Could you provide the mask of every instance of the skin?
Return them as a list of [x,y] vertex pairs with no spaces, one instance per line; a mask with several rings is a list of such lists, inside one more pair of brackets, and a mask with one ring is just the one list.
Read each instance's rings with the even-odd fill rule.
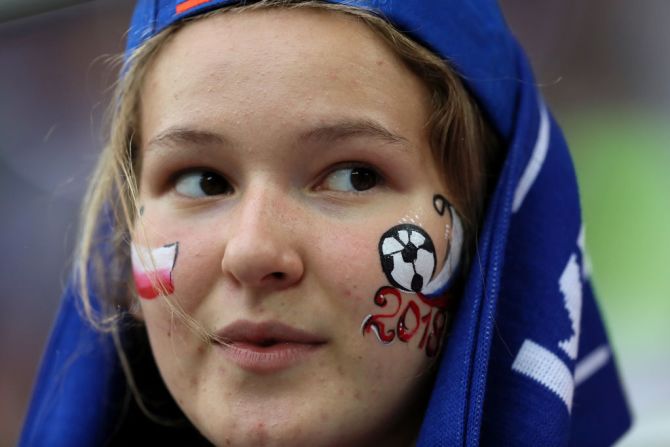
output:
[[[434,211],[433,196],[438,193],[449,196],[430,155],[426,124],[430,109],[427,89],[370,30],[344,15],[312,10],[267,10],[215,16],[189,24],[164,47],[152,63],[142,88],[140,201],[145,210],[134,231],[133,241],[148,248],[179,242],[179,254],[172,275],[176,291],[169,297],[206,329],[215,332],[236,320],[277,321],[318,335],[327,341],[315,354],[289,368],[269,374],[251,373],[226,360],[215,347],[206,344],[172,314],[163,297],[141,301],[141,311],[160,372],[174,398],[197,428],[215,445],[411,445],[416,438],[431,381],[430,362],[416,340],[383,345],[373,336],[362,336],[360,326],[364,316],[381,311],[372,301],[375,291],[388,283],[381,269],[377,246],[381,234],[410,215],[430,234],[438,252],[438,271],[446,249],[445,224],[450,223]],[[222,174],[233,187],[230,194],[194,198],[177,191],[186,169],[205,168]],[[384,178],[379,185],[359,193],[341,190],[331,174],[349,163],[371,167]],[[373,123],[395,138],[368,130],[349,132],[341,124]]]

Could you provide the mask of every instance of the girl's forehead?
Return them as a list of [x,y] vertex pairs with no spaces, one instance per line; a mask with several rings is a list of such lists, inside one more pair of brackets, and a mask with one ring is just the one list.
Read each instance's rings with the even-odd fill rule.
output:
[[[238,12],[226,12],[194,21],[183,28],[161,50],[155,64],[156,70],[169,71],[169,66],[175,67],[178,76],[188,73],[182,68],[192,62],[210,62],[209,66],[223,76],[235,69],[260,70],[260,74],[271,73],[273,69],[287,70],[290,66],[307,76],[315,72],[329,72],[334,76],[340,73],[358,69],[357,76],[363,76],[369,65],[387,66],[383,73],[388,76],[409,73],[393,50],[363,22],[343,13],[308,9],[283,9],[279,8]],[[381,73],[369,72],[370,77]]]
[[428,92],[422,81],[407,68],[388,45],[364,24],[342,14],[304,9],[284,10],[273,9],[238,13],[225,13],[199,20],[184,27],[160,51],[150,67],[143,86],[142,99],[142,134],[149,138],[167,128],[200,125],[216,127],[223,118],[229,122],[232,117],[248,124],[250,120],[281,124],[290,121],[310,122],[315,125],[322,120],[337,120],[373,121],[408,139],[423,139],[430,110]]

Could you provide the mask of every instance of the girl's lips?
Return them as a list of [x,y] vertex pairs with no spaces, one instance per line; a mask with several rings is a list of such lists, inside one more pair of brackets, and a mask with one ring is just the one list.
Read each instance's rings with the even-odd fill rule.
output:
[[244,342],[234,342],[228,345],[217,344],[225,358],[231,361],[243,369],[255,373],[273,373],[288,368],[297,364],[304,360],[320,348],[323,344],[280,343],[265,347]]
[[291,327],[281,323],[272,321],[260,323],[238,320],[217,333],[220,341],[216,345],[225,357],[245,370],[256,373],[272,373],[292,366],[303,361],[326,343],[325,339],[314,334]]

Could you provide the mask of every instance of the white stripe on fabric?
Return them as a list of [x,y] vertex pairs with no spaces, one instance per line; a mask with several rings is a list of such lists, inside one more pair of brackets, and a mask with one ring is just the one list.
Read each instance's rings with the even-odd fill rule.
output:
[[578,239],[578,246],[580,249],[582,256],[582,276],[586,279],[590,279],[592,275],[592,263],[589,255],[586,249],[586,228],[584,224],[582,225]]
[[568,368],[558,356],[533,341],[526,339],[512,365],[512,370],[520,373],[540,383],[559,397],[565,404],[569,412],[571,411],[574,389],[574,385],[571,373]]
[[607,345],[602,345],[591,352],[578,362],[575,369],[575,385],[578,386],[587,380],[608,363],[611,357],[611,351]]
[[572,254],[559,280],[559,287],[564,299],[564,305],[571,323],[572,335],[566,339],[559,342],[558,345],[572,360],[577,360],[581,324],[582,302],[582,284],[580,274],[580,268],[577,262],[577,256]]
[[525,198],[535,181],[545,161],[549,146],[550,123],[547,109],[542,102],[540,105],[540,124],[537,139],[530,159],[516,189],[513,204],[513,212],[517,212],[520,208]]

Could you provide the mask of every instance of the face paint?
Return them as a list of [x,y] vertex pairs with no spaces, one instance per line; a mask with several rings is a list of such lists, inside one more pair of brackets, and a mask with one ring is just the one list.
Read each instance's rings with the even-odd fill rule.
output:
[[381,260],[382,268],[387,278],[394,286],[407,291],[420,292],[424,284],[428,282],[434,273],[435,265],[435,250],[432,241],[426,232],[418,226],[407,224],[402,224],[392,228],[383,235],[379,243],[379,252]]
[[131,257],[133,274],[138,294],[141,298],[148,299],[152,299],[161,294],[168,295],[174,293],[174,286],[172,278],[172,271],[175,264],[178,251],[178,242],[154,249],[152,249],[131,244]]
[[401,218],[398,222],[398,224],[408,224],[410,223],[419,226],[421,226],[421,221],[419,215],[415,214],[412,216],[408,214]]
[[[448,209],[452,222],[445,227],[449,230],[445,235],[449,240],[442,269],[435,276],[436,258],[435,247],[430,237],[421,227],[404,223],[391,228],[382,235],[378,247],[382,268],[388,280],[394,287],[384,286],[375,293],[374,301],[377,306],[384,308],[390,305],[390,300],[397,305],[391,313],[366,315],[360,328],[364,335],[373,331],[381,343],[388,344],[397,338],[403,342],[408,342],[420,333],[419,349],[425,349],[428,356],[436,355],[447,321],[447,305],[445,293],[451,285],[459,266],[463,242],[463,230],[460,218],[447,199],[437,193],[432,199],[436,212],[442,217]],[[411,293],[415,293],[418,300],[410,298],[404,306],[402,293],[398,289]],[[422,313],[422,307],[428,310]],[[394,328],[386,329],[389,325]]]
[[449,207],[452,218],[452,229],[446,259],[443,267],[439,273],[433,277],[436,261],[434,245],[427,233],[421,228],[414,225],[404,224],[396,226],[387,231],[382,237],[379,244],[379,250],[383,272],[391,284],[403,290],[410,292],[421,293],[429,297],[433,297],[441,294],[449,288],[451,280],[457,271],[461,255],[463,240],[463,233],[461,221],[457,214]]
[[[384,308],[390,305],[389,298],[395,303],[395,308],[392,312],[383,314],[371,314],[366,316],[361,325],[361,331],[363,335],[373,332],[381,343],[390,344],[397,338],[402,342],[407,343],[420,334],[419,349],[425,349],[426,355],[433,358],[438,352],[447,321],[447,302],[445,298],[437,299],[428,299],[420,293],[415,294],[419,298],[420,304],[410,298],[404,306],[402,292],[395,288],[386,286],[378,290],[375,296],[374,301],[377,306]],[[388,325],[395,327],[387,330]],[[422,308],[427,309],[422,315]]]
[[456,277],[460,263],[462,253],[463,239],[463,229],[460,217],[455,211],[452,206],[448,205],[448,209],[451,216],[451,229],[446,259],[440,272],[423,288],[421,292],[428,297],[435,297],[441,295],[451,287],[452,279]]
[[443,196],[439,194],[435,194],[433,198],[433,204],[435,209],[440,216],[444,216],[445,208],[450,205],[449,201]]

